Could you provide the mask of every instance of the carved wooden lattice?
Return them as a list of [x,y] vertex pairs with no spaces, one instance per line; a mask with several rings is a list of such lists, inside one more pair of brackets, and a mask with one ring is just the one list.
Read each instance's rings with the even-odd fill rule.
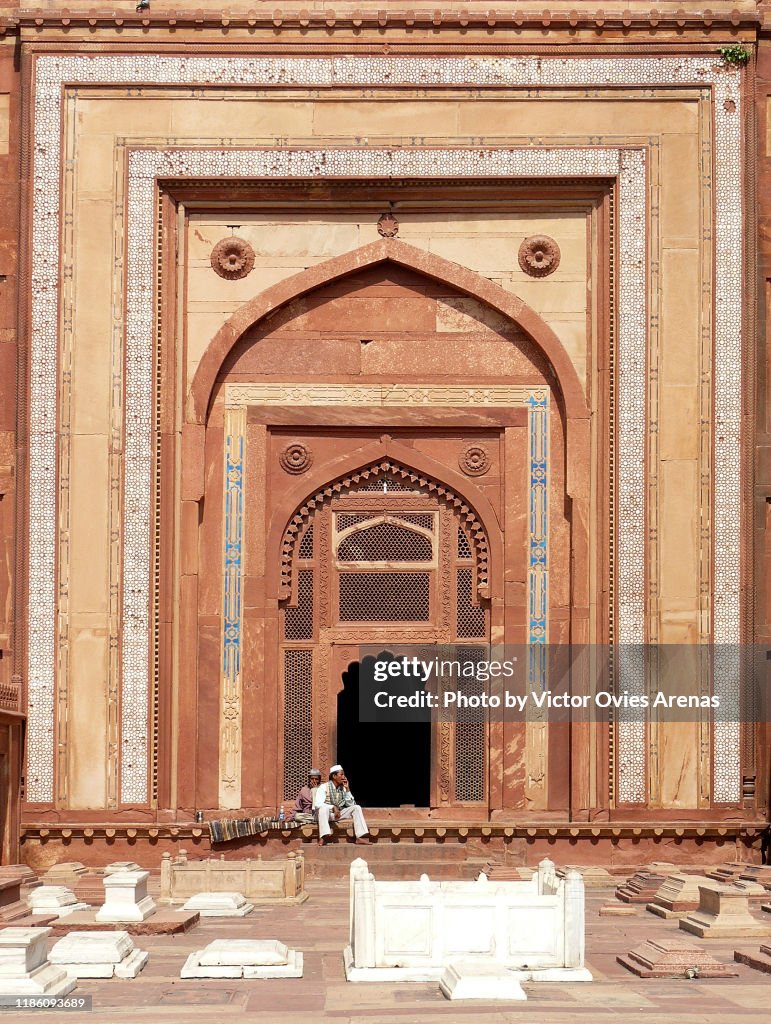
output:
[[328,505],[331,500],[347,493],[403,493],[408,492],[436,498],[441,505],[451,508],[455,515],[463,520],[465,531],[472,547],[476,565],[476,587],[480,597],[489,597],[489,548],[486,533],[474,510],[462,499],[445,486],[410,469],[389,461],[383,461],[362,469],[336,481],[332,481],[305,502],[293,516],[283,536],[281,551],[281,583],[279,596],[285,599],[290,596],[294,557],[296,546],[307,524],[318,509]]
[[460,559],[472,559],[472,551],[467,536],[461,527],[458,527],[457,534],[457,541],[458,545],[457,550],[457,557]]
[[314,551],[314,531],[313,524],[310,524],[305,533],[299,547],[298,551],[299,559],[306,560],[312,559]]
[[[460,803],[479,802],[485,798],[486,754],[486,711],[482,708],[466,708],[457,709],[455,727],[455,800]],[[474,679],[462,679],[457,681],[457,689],[466,696],[482,696],[486,685]],[[465,660],[484,661],[489,654],[484,647],[465,648],[463,656]]]

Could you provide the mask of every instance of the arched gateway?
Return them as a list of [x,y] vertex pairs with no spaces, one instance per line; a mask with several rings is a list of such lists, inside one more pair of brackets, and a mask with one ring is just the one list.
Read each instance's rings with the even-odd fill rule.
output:
[[[202,571],[198,583],[198,693],[195,803],[204,807],[269,809],[293,795],[311,762],[327,766],[343,756],[356,773],[355,788],[375,806],[444,810],[453,818],[486,819],[497,812],[567,813],[570,801],[570,744],[540,721],[492,722],[478,712],[413,730],[359,723],[355,705],[362,647],[463,643],[479,658],[488,644],[564,642],[584,627],[586,573],[572,577],[586,561],[585,516],[572,517],[586,499],[586,462],[570,467],[568,450],[586,427],[585,407],[573,369],[554,334],[516,297],[456,265],[389,240],[318,266],[247,303],[218,334],[200,364],[188,406],[189,473],[201,482],[197,533]],[[409,749],[407,781],[382,786],[374,776],[392,771],[400,749]],[[216,621],[222,642],[218,695],[200,669],[213,662]]]
[[282,605],[280,666],[283,673],[283,758],[284,796],[290,797],[303,781],[311,764],[343,760],[356,783],[359,797],[383,806],[487,806],[488,728],[483,714],[465,714],[457,724],[435,722],[432,729],[417,723],[370,723],[360,720],[357,695],[359,645],[425,650],[427,644],[462,644],[473,657],[474,643],[485,645],[490,635],[489,556],[489,543],[477,515],[462,498],[443,485],[386,459],[347,477],[313,496],[311,509],[296,517],[286,539],[294,537],[289,576],[291,595]]

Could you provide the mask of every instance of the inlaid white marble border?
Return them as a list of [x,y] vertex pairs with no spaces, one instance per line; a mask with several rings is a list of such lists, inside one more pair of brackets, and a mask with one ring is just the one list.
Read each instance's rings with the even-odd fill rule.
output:
[[[146,55],[38,56],[35,64],[34,177],[30,436],[29,749],[28,800],[47,802],[53,798],[55,623],[56,389],[58,314],[62,86],[66,84],[353,86],[600,86],[712,85],[715,99],[717,217],[716,230],[716,401],[721,431],[715,449],[715,638],[739,636],[738,565],[741,308],[741,114],[738,72],[722,69],[712,57],[507,58],[306,58],[176,57]],[[622,258],[627,246],[629,273],[641,283],[627,288],[620,282],[619,391],[619,484],[618,541],[619,592],[625,595],[619,610],[619,639],[624,643],[644,640],[644,494],[627,484],[644,465],[634,450],[644,451],[645,333],[644,295],[645,249],[634,242],[644,236],[644,208],[636,225],[621,233]],[[149,536],[138,505],[126,497],[123,522],[130,527],[123,542],[133,549],[127,567],[148,578],[147,601],[124,585],[123,708],[138,698],[132,733],[147,702],[149,634]],[[147,730],[143,737],[134,732],[133,753],[124,748],[122,799],[128,803],[147,800]],[[461,150],[438,151],[446,164],[426,170],[397,170],[426,151],[384,150],[387,169],[359,173],[458,175]],[[144,486],[144,479],[128,476],[128,462],[142,457],[139,448],[151,434],[148,403],[141,386],[136,397],[136,447],[126,438],[126,479]],[[126,381],[137,383],[151,361],[152,339],[148,351],[130,355]],[[738,750],[725,777],[725,792],[739,794]],[[529,174],[543,175],[542,150],[529,150],[530,166]],[[309,170],[313,177],[324,177],[331,171],[323,162]],[[498,174],[482,159],[470,173]],[[616,168],[622,185],[635,174],[628,168]],[[222,175],[218,159],[210,158],[208,174]],[[140,511],[139,522],[128,516],[129,509]],[[151,310],[151,293],[140,296]],[[625,419],[633,433],[627,437],[623,426]],[[286,174],[277,166],[269,174]]]

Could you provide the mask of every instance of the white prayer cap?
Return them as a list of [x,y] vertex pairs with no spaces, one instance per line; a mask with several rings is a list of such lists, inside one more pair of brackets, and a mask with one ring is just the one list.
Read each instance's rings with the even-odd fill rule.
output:
[[332,775],[338,772],[342,772],[344,770],[340,764],[336,764],[331,767],[328,774]]
[[309,776],[321,776],[321,771],[317,768],[313,767],[308,772]]

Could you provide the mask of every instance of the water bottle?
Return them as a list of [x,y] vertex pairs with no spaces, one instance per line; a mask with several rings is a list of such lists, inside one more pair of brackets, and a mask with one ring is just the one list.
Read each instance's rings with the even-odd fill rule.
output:
[[280,808],[278,816],[278,820],[282,826],[284,824],[286,817],[285,808],[283,803]]

